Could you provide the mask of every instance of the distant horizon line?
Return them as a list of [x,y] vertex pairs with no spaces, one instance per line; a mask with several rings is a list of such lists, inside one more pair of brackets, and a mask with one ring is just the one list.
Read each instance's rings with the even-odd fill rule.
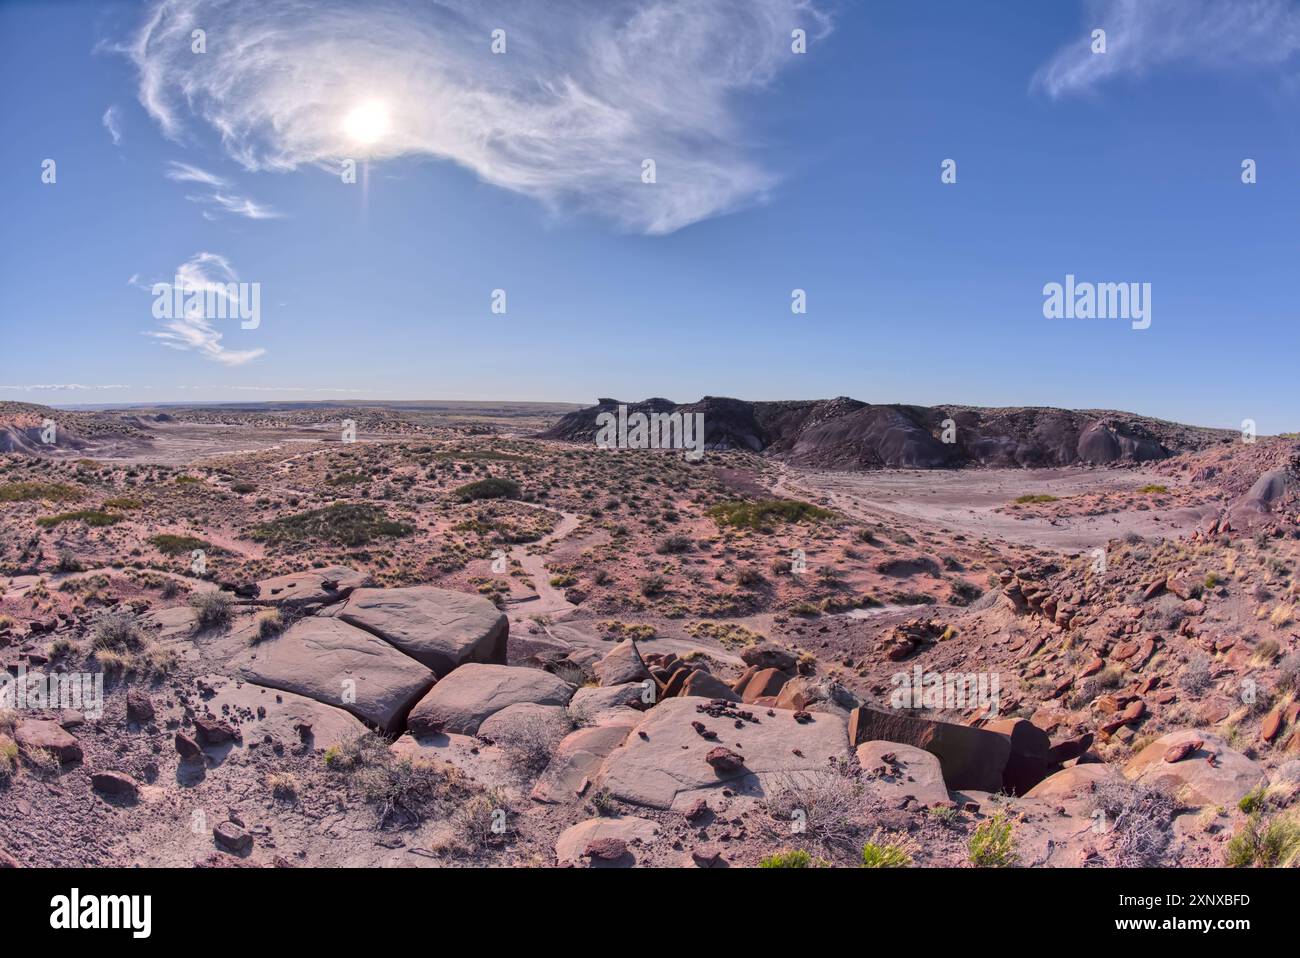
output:
[[[572,411],[598,407],[600,396],[587,403],[560,400],[502,399],[374,399],[352,398],[278,399],[164,400],[109,403],[42,403],[16,399],[2,400],[64,411],[127,411],[135,409],[220,407],[231,408],[286,406],[358,406],[397,407],[408,405],[470,406],[492,404],[544,407],[567,407]],[[1059,410],[1080,413],[1120,413],[1185,427],[1232,432],[1239,427],[1205,425],[1123,409],[1096,407],[1055,406],[1042,404],[986,405],[959,403],[872,402],[848,396],[825,397],[810,399],[775,399],[755,400],[707,394],[686,403],[668,400],[675,405],[688,405],[708,399],[730,399],[752,403],[799,402],[826,402],[840,397],[875,406],[920,406],[926,408],[960,408],[989,410],[1032,409]],[[661,395],[639,400],[613,400],[628,405],[637,405],[655,399],[667,399]],[[1260,435],[1285,436],[1300,431],[1283,429],[1273,433],[1260,433]]]

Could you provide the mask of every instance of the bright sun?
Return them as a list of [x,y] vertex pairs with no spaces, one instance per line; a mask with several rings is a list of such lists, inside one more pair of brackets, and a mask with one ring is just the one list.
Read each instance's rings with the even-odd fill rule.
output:
[[382,102],[372,100],[357,104],[344,119],[343,130],[353,141],[366,146],[374,144],[387,132],[389,123],[388,111]]

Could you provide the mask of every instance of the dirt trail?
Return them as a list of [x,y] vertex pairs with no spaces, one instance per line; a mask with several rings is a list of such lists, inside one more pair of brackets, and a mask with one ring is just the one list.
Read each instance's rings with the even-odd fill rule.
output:
[[532,582],[539,599],[511,604],[509,615],[513,620],[518,621],[545,614],[553,619],[562,618],[572,613],[578,607],[566,599],[561,591],[550,584],[550,574],[545,567],[549,547],[570,534],[580,525],[581,517],[576,514],[537,505],[529,504],[534,508],[560,515],[560,521],[553,530],[537,542],[512,546],[508,559],[517,561]]

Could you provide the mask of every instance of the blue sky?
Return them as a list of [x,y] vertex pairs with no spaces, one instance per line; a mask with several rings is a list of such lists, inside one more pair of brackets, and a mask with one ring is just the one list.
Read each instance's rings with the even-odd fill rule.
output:
[[[1300,216],[1297,59],[1300,7],[1280,0],[1247,6],[1220,0],[819,3],[816,12],[793,0],[604,0],[486,3],[323,5],[310,12],[272,0],[173,0],[172,4],[11,2],[0,5],[0,161],[5,215],[0,218],[0,399],[66,403],[338,398],[558,400],[729,395],[758,400],[849,395],[866,401],[1115,408],[1229,428],[1251,417],[1263,432],[1300,429],[1295,282]],[[262,315],[255,330],[228,319],[170,330],[153,315],[152,283],[170,281],[186,263],[189,277],[259,283]],[[1152,324],[1043,318],[1043,284],[1078,279],[1152,284]],[[789,53],[791,27],[808,30],[808,53]],[[342,159],[359,159],[362,182],[342,183]],[[1107,29],[1107,53],[1089,51],[1093,27]],[[1241,183],[1242,159],[1258,162],[1258,184]],[[791,314],[793,288],[807,290],[807,314]],[[657,183],[641,183],[641,158],[655,158]],[[957,184],[940,183],[940,163],[957,160]],[[191,52],[191,27],[206,29],[206,53]],[[506,53],[492,54],[490,31],[506,29]],[[506,290],[507,313],[491,313],[492,290]],[[56,160],[56,183],[41,183],[42,160]]]

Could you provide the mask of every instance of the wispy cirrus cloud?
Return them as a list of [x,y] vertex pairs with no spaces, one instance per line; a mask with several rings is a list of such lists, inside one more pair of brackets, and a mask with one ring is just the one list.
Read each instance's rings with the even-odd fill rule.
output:
[[[216,329],[212,320],[201,309],[185,308],[180,314],[161,319],[161,328],[145,332],[171,349],[197,352],[205,358],[229,366],[238,366],[264,355],[266,349],[232,350],[223,345],[223,334]],[[239,282],[237,274],[227,259],[219,254],[203,251],[177,267],[173,282],[143,286],[158,296],[162,287],[168,287],[164,292],[170,295],[170,289],[179,289],[184,296],[196,293],[225,300],[227,315],[238,316],[238,294],[232,286]]]
[[[1300,6],[1293,0],[1089,0],[1080,38],[1062,48],[1035,74],[1033,85],[1054,97],[1084,92],[1107,81],[1126,75],[1140,76],[1155,69],[1180,63],[1216,68],[1283,63],[1300,51]],[[1106,53],[1092,53],[1090,33],[1095,27],[1106,30]]]
[[215,188],[223,188],[227,186],[227,182],[224,178],[193,165],[178,161],[169,161],[164,173],[167,178],[177,182],[191,182]]
[[[814,39],[829,31],[829,19],[807,0],[507,0],[489,5],[473,0],[340,2],[306,5],[290,0],[166,0],[157,4],[127,50],[138,68],[140,101],[168,135],[180,139],[193,117],[216,129],[228,153],[246,169],[285,171],[318,164],[334,168],[345,159],[423,156],[452,161],[496,186],[532,197],[550,208],[594,212],[629,230],[662,234],[763,198],[777,177],[755,158],[742,98],[766,88],[800,58],[791,52],[791,31],[801,27]],[[347,117],[358,105],[379,102],[388,118],[384,135],[363,146],[348,134]],[[196,28],[210,31],[206,53],[192,54],[190,35]],[[643,184],[641,163],[653,158],[658,182]],[[491,53],[492,32],[505,30],[506,53]]]
[[110,135],[114,146],[120,145],[121,140],[121,133],[118,112],[116,105],[110,105],[103,114],[101,122]]
[[170,161],[163,173],[167,178],[177,182],[197,184],[211,188],[211,193],[187,195],[186,200],[211,207],[203,212],[206,219],[215,219],[220,212],[256,220],[280,218],[282,214],[268,206],[245,196],[232,192],[230,182],[225,178],[193,165],[178,161]]

